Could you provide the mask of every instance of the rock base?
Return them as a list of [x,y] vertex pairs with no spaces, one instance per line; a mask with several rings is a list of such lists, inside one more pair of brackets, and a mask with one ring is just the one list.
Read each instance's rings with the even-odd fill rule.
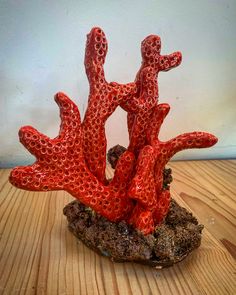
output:
[[145,236],[140,232],[133,228],[125,222],[113,223],[99,215],[89,208],[85,206],[78,201],[74,201],[70,203],[64,208],[63,212],[66,216],[69,224],[69,228],[75,236],[90,248],[101,255],[108,257],[113,261],[118,262],[126,262],[130,261],[149,265],[158,268],[167,267],[182,260],[191,252],[200,246],[201,240],[201,233],[203,229],[203,225],[199,225],[197,219],[189,212],[184,208],[180,206],[172,198],[169,212],[162,224],[157,226],[153,234]]

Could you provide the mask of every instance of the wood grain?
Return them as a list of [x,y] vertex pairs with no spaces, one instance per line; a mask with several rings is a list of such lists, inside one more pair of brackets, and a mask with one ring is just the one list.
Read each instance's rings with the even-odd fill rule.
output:
[[[235,275],[236,271],[234,258],[236,241],[235,228],[235,191],[236,161],[199,161],[171,162],[169,166],[173,169],[174,179],[172,187],[172,195],[180,203],[186,207],[190,208],[205,226],[202,244],[200,248],[192,253],[188,258],[171,268],[159,270],[132,263],[112,263],[107,259],[99,256],[87,248],[68,231],[66,219],[62,214],[62,209],[73,198],[63,191],[43,193],[18,190],[8,183],[9,170],[0,170],[0,294],[80,294],[84,295],[101,294],[187,294],[236,294]],[[112,177],[112,170],[108,169],[108,174]]]
[[222,242],[231,254],[235,257],[236,239],[236,208],[235,204],[236,186],[236,161],[223,161],[197,161],[173,162],[169,165],[173,170],[174,183],[172,187],[172,193],[176,193],[191,209],[198,218],[218,241]]

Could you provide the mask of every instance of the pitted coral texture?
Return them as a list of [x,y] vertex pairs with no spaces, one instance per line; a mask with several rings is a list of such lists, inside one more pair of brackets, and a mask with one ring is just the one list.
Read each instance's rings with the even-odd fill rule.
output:
[[[59,135],[53,140],[30,126],[22,127],[19,132],[20,141],[36,158],[36,162],[32,165],[13,168],[10,177],[10,182],[18,188],[37,191],[64,190],[111,221],[117,222],[123,219],[145,234],[152,233],[154,229],[165,217],[168,212],[170,201],[170,194],[169,187],[163,189],[163,171],[170,158],[176,153],[182,150],[192,148],[203,148],[213,146],[217,141],[216,136],[203,132],[185,133],[165,142],[160,141],[158,136],[162,124],[170,108],[167,103],[158,104],[158,86],[157,79],[160,71],[167,71],[179,65],[182,59],[181,53],[177,52],[167,55],[161,55],[161,41],[159,36],[151,35],[144,39],[141,45],[142,63],[134,82],[123,84],[105,81],[104,65],[108,47],[104,32],[99,28],[93,28],[87,38],[84,64],[90,87],[87,109],[82,123],[79,111],[74,102],[63,93],[56,94],[55,99],[60,109],[61,125]],[[106,164],[106,146],[105,125],[106,121],[119,105],[127,112],[127,122],[130,142],[128,148],[120,157],[116,166],[113,179],[108,181],[105,174]]]

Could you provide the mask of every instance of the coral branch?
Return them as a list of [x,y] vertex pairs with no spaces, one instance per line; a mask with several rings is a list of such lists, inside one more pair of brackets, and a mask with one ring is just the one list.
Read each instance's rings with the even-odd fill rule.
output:
[[52,153],[52,151],[51,146],[52,148],[51,140],[46,136],[37,131],[36,129],[30,126],[23,126],[19,131],[19,139],[20,141],[30,153],[37,157],[39,157],[47,153]]
[[136,154],[144,147],[146,140],[146,131],[151,115],[156,104],[157,98],[157,87],[156,83],[155,74],[149,66],[142,71],[141,79],[142,83],[138,107],[138,111],[134,119],[133,125],[130,131],[130,143],[128,149],[136,153]]
[[157,195],[161,194],[163,183],[163,170],[168,161],[173,157],[173,155],[180,151],[185,149],[196,148],[204,148],[213,146],[217,142],[217,138],[213,135],[208,133],[202,132],[192,132],[190,133],[186,133],[178,136],[166,142],[162,142],[156,139],[153,143],[153,146],[155,150],[157,159],[155,169],[156,191]]
[[104,84],[107,81],[105,81],[103,65],[105,63],[105,59],[107,52],[108,47],[107,45],[107,41],[104,33],[100,28],[95,27],[91,31],[87,36],[87,40],[85,52],[85,58],[84,63],[86,71],[87,76],[92,90],[100,89]]
[[[128,112],[127,119],[130,142],[129,149],[137,153],[145,144],[146,140],[146,132],[150,119],[152,113],[155,112],[154,109],[158,104],[158,89],[157,76],[160,71],[166,71],[179,65],[182,60],[182,56],[180,52],[176,52],[169,55],[162,56],[160,53],[161,49],[161,41],[159,36],[154,35],[150,35],[142,41],[141,47],[142,59],[142,64],[136,76],[135,83],[137,87],[137,93],[123,104],[121,104],[122,108]],[[150,74],[150,81],[152,78],[152,83],[147,84],[144,77],[146,76],[147,68]],[[142,93],[145,88],[145,95]]]
[[63,138],[73,136],[73,137],[78,136],[76,137],[81,138],[81,131],[82,133],[81,124],[81,120],[79,111],[77,107],[74,102],[70,100],[68,96],[61,92],[60,92],[56,94],[54,98],[59,107],[60,111],[61,125],[60,124],[59,138]]
[[37,131],[37,130],[30,126],[22,127],[19,132],[20,141],[37,159],[36,163],[30,166],[16,168],[12,171],[10,179],[13,184],[20,188],[32,190],[45,190],[62,189],[68,178],[68,170],[75,165],[74,157],[77,162],[83,162],[83,155],[81,139],[82,135],[81,131],[80,116],[79,111],[75,104],[63,93],[59,93],[55,96],[55,100],[60,108],[61,124],[59,136],[54,139],[51,139]]
[[169,113],[170,107],[168,104],[164,103],[162,104],[160,104],[155,107],[151,118],[150,117],[149,127],[147,130],[146,134],[147,142],[148,144],[153,145],[155,141],[159,134],[161,126],[164,120],[168,113]]
[[89,169],[101,182],[106,183],[105,173],[106,161],[106,148],[105,125],[107,119],[115,110],[117,106],[128,98],[130,94],[136,91],[136,87],[133,83],[124,85],[120,85],[116,83],[107,83],[105,79],[103,66],[107,50],[107,43],[104,32],[99,28],[93,28],[88,35],[86,48],[85,61],[86,74],[87,74],[90,85],[90,92],[88,105],[83,122],[83,132],[84,136],[83,141],[84,156]]
[[205,148],[213,146],[217,142],[217,138],[213,135],[205,132],[193,132],[189,133],[185,133],[178,136],[166,142],[165,143],[162,147],[162,153],[164,152],[163,151],[167,150],[167,160],[168,160],[176,153],[180,151],[185,149],[200,148]]
[[177,66],[181,63],[182,59],[182,56],[180,52],[175,52],[169,55],[166,55],[160,56],[159,63],[158,67],[159,71],[168,71],[173,68]]
[[[134,161],[134,156],[130,151],[126,151],[119,159],[113,180],[108,186],[104,186],[89,170],[86,165],[84,159],[82,145],[82,134],[79,111],[75,104],[63,93],[59,93],[54,97],[60,108],[61,123],[60,134],[55,139],[51,139],[40,133],[31,127],[25,127],[21,128],[20,135],[21,141],[32,154],[36,156],[37,160],[34,165],[23,167],[17,167],[11,172],[10,179],[11,183],[20,188],[30,190],[43,191],[63,189],[67,191],[86,205],[89,206],[112,221],[116,221],[126,218],[127,213],[130,212],[133,205],[131,200],[126,197],[129,182],[133,173]],[[32,145],[33,140],[37,140],[37,144]]]
[[140,151],[139,155],[138,160],[136,164],[136,173],[134,177],[131,182],[128,193],[129,198],[137,200],[142,206],[151,210],[155,207],[156,203],[155,185],[154,176],[154,170],[155,160],[154,149],[150,146],[146,146]]

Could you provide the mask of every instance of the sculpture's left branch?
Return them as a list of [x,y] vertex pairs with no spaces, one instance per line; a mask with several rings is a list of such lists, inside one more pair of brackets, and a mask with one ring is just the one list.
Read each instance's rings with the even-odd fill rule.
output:
[[42,134],[32,127],[28,126],[22,127],[19,132],[20,141],[37,159],[33,165],[22,167],[17,167],[11,171],[10,182],[17,187],[28,190],[39,191],[57,190],[62,189],[66,191],[86,205],[92,208],[98,213],[112,221],[123,220],[130,211],[132,207],[132,201],[126,197],[127,187],[133,169],[134,161],[134,156],[131,152],[126,151],[119,160],[114,178],[110,184],[106,186],[99,181],[90,171],[85,162],[83,153],[82,136],[83,131],[81,127],[80,116],[77,106],[63,93],[59,93],[54,97],[60,108],[61,124],[59,135],[56,138],[52,139]]

